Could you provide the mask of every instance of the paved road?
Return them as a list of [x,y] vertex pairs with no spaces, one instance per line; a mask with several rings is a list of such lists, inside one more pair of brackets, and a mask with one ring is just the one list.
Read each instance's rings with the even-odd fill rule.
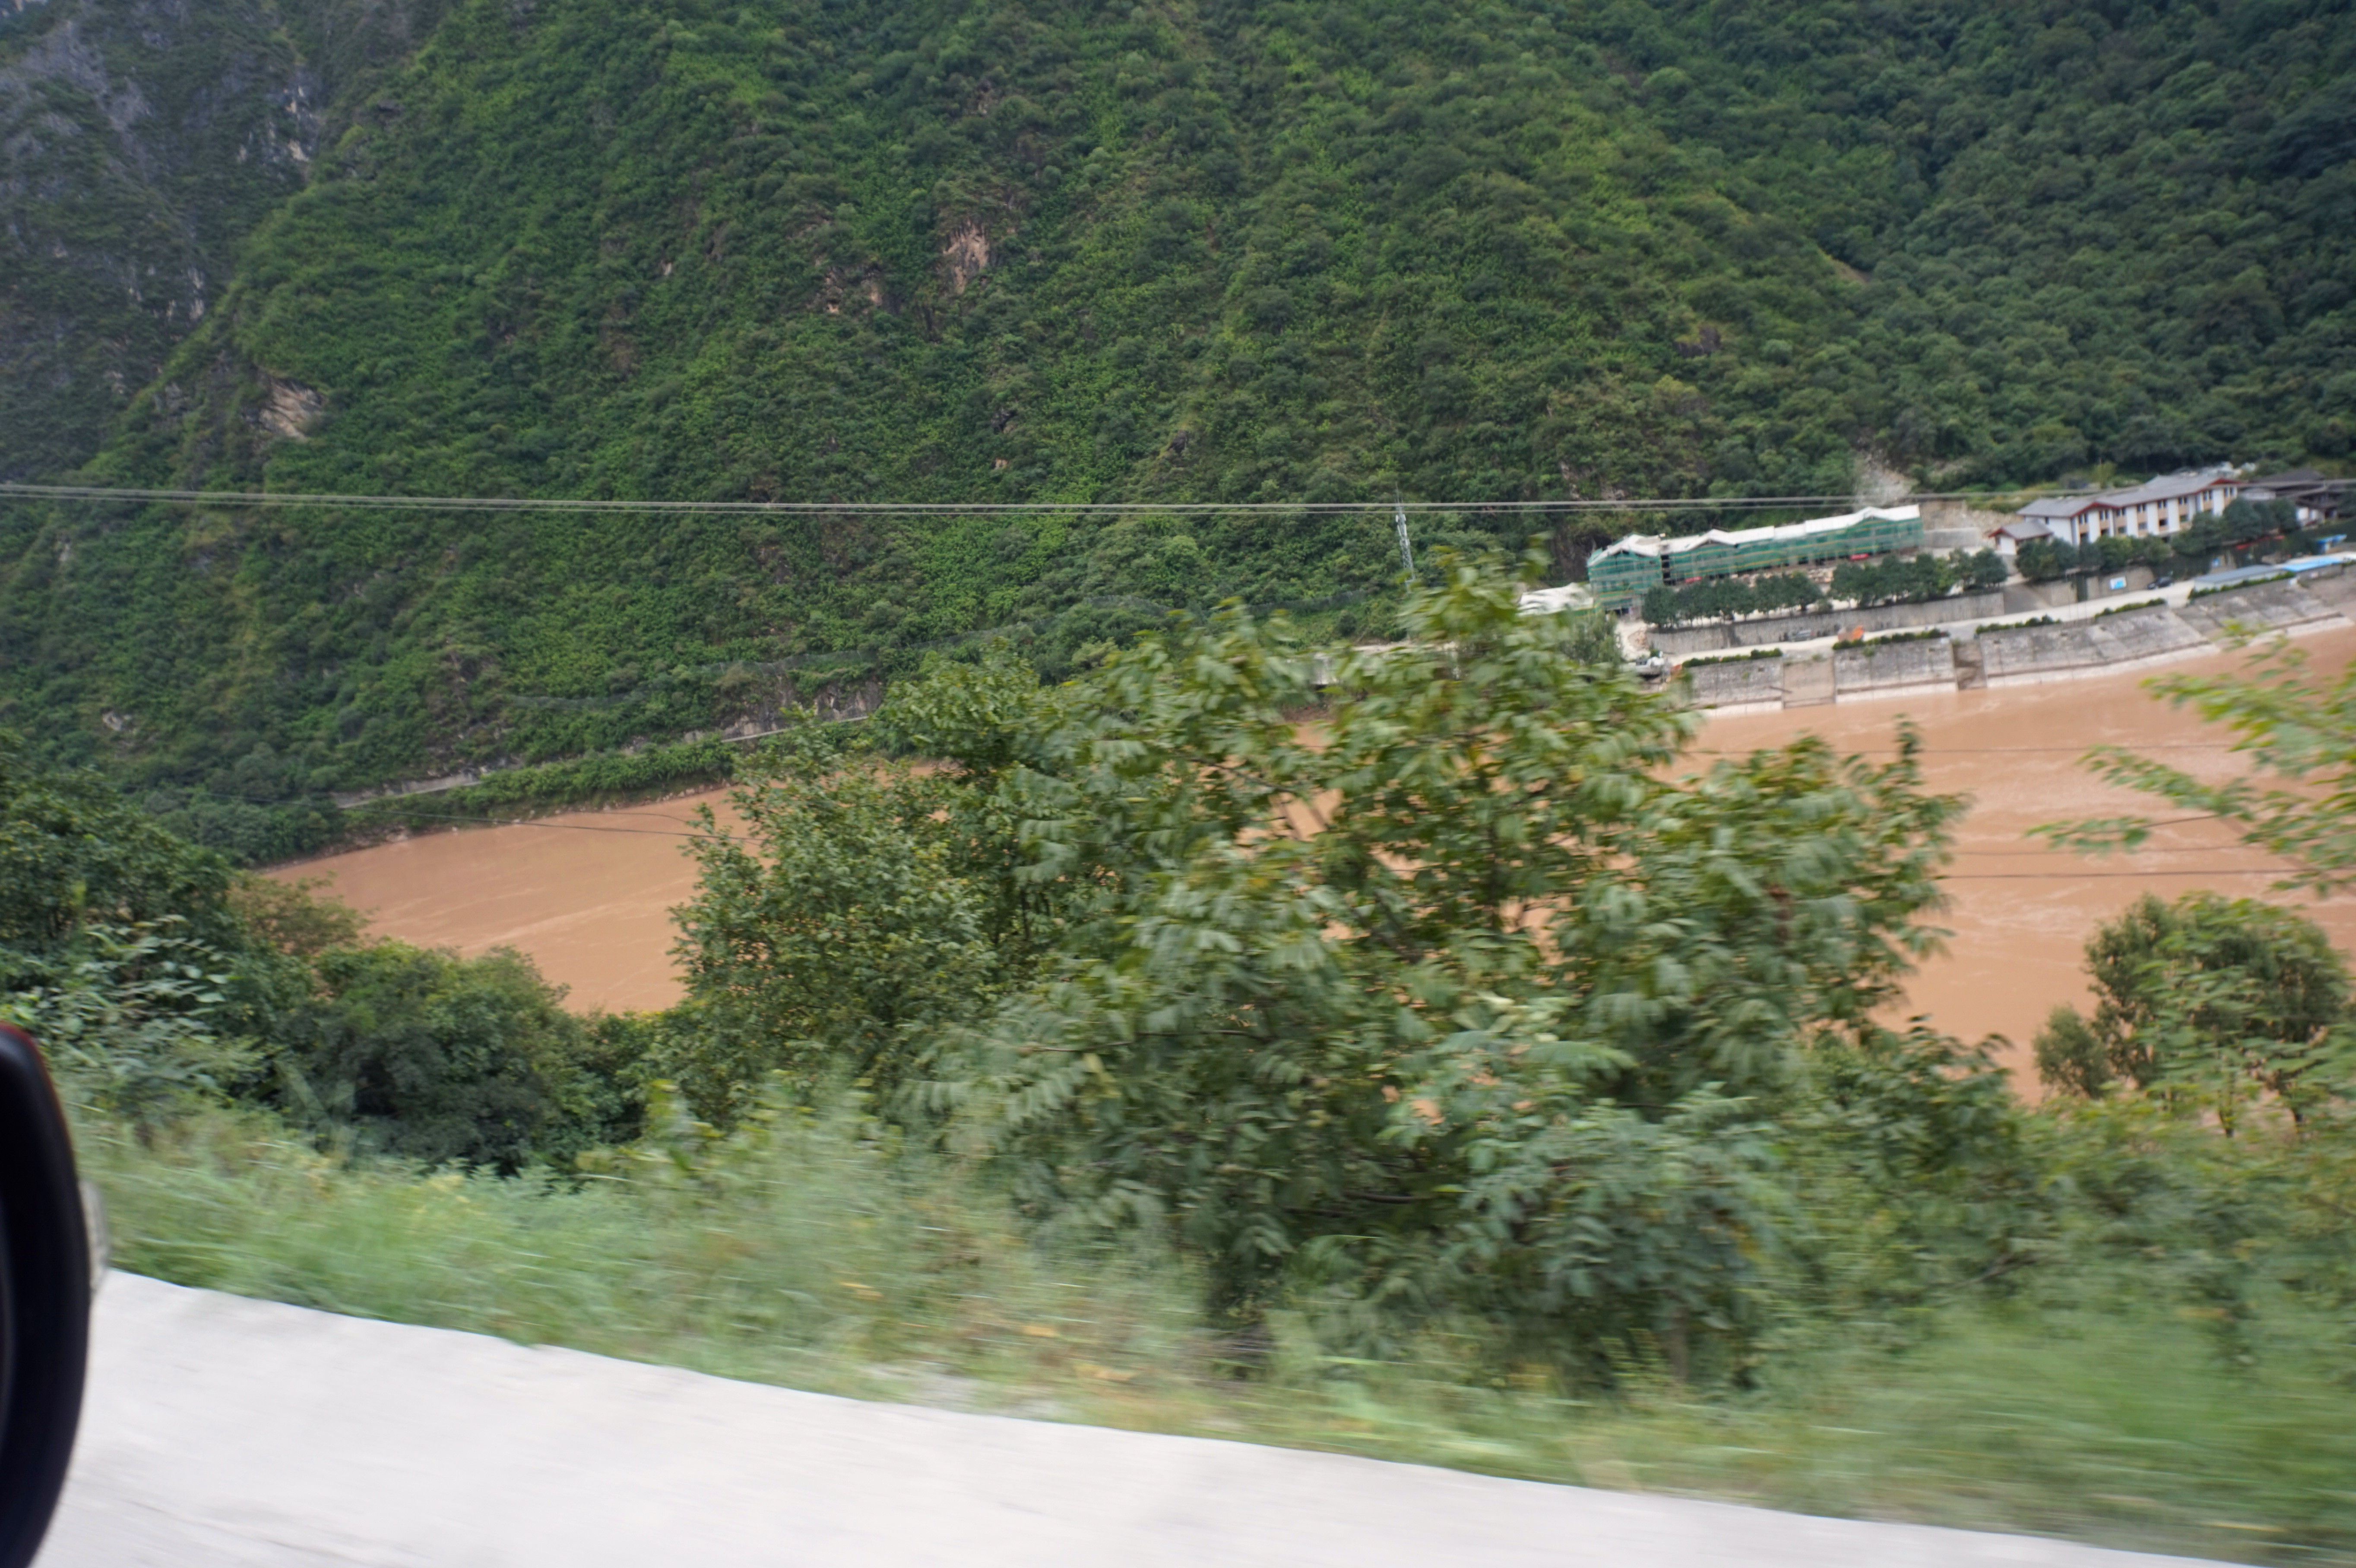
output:
[[102,1295],[83,1437],[63,1509],[37,1568],[733,1568],[741,1565],[1274,1565],[1641,1568],[2118,1568],[2180,1562],[2013,1537],[1826,1520],[1713,1504],[1549,1486],[1333,1456],[850,1401],[450,1332],[356,1319],[115,1275]]

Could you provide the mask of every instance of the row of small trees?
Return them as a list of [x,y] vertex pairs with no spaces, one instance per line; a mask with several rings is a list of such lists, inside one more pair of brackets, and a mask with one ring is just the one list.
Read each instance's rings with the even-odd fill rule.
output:
[[1992,550],[1942,558],[1925,555],[1841,562],[1825,587],[1801,572],[1769,574],[1750,580],[1717,579],[1652,589],[1643,599],[1643,613],[1647,623],[1665,627],[1845,604],[1861,607],[1932,601],[1955,592],[2001,585],[2010,572],[2007,563]]

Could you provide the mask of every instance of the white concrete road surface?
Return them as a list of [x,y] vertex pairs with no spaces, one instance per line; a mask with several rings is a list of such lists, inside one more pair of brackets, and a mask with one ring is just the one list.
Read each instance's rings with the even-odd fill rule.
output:
[[851,1401],[451,1332],[358,1319],[114,1275],[102,1296],[84,1429],[68,1493],[37,1568],[734,1568],[737,1565],[1274,1565],[1642,1568],[1959,1568],[1995,1564],[2104,1568],[2179,1562],[2016,1537],[1829,1520],[1686,1500],[1543,1485],[1319,1454]]

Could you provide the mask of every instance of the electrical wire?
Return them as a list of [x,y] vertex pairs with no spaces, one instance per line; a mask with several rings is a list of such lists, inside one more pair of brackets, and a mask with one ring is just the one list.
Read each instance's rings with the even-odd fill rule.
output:
[[[2108,746],[2129,751],[2193,750],[2222,750],[2237,748],[2241,742],[2224,741],[2179,742],[2099,742],[2065,746],[1929,746],[1917,748],[1917,755],[1948,755],[2013,753],[2085,753]],[[1724,756],[1743,756],[1752,754],[1752,749],[1721,748],[1692,748],[1688,754]],[[1861,749],[1877,745],[1895,746],[1895,742],[1865,741],[1853,742]]]
[[2183,869],[2124,871],[2090,871],[2064,869],[2044,872],[1945,873],[1938,875],[1938,880],[2031,880],[2047,881],[2075,880],[2090,879],[2141,879],[2161,877],[2263,876],[2283,878],[2292,875],[2293,868],[2218,868],[2214,869]]
[[[606,498],[362,496],[314,493],[222,491],[42,485],[0,482],[0,496],[65,502],[128,502],[234,507],[497,512],[562,511],[636,515],[824,515],[847,513],[900,515],[1170,514],[1309,514],[1471,512],[1559,513],[1649,511],[1740,511],[1820,506],[1855,507],[1856,496],[1829,495],[1730,497],[1642,497],[1603,500],[1573,499],[1441,501],[1270,502],[1115,502],[1038,501],[951,503],[824,501],[637,500]],[[1957,492],[1917,495],[1891,506],[1931,500],[1986,500],[1985,494]],[[2074,494],[2057,490],[2021,490],[2007,496]]]

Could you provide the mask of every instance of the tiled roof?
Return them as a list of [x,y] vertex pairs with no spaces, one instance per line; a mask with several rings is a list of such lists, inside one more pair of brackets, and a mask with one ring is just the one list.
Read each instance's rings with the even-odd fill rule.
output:
[[2193,496],[2224,483],[2239,487],[2242,482],[2232,475],[2211,471],[2162,476],[2129,489],[2105,493],[2101,498],[2106,506],[2116,508]]
[[2240,488],[2246,483],[2237,478],[2231,470],[2212,469],[2159,476],[2136,486],[2086,496],[2044,497],[2028,504],[2019,515],[2023,517],[2046,518],[2073,518],[2094,509],[2115,510],[2194,496],[2222,484]]

